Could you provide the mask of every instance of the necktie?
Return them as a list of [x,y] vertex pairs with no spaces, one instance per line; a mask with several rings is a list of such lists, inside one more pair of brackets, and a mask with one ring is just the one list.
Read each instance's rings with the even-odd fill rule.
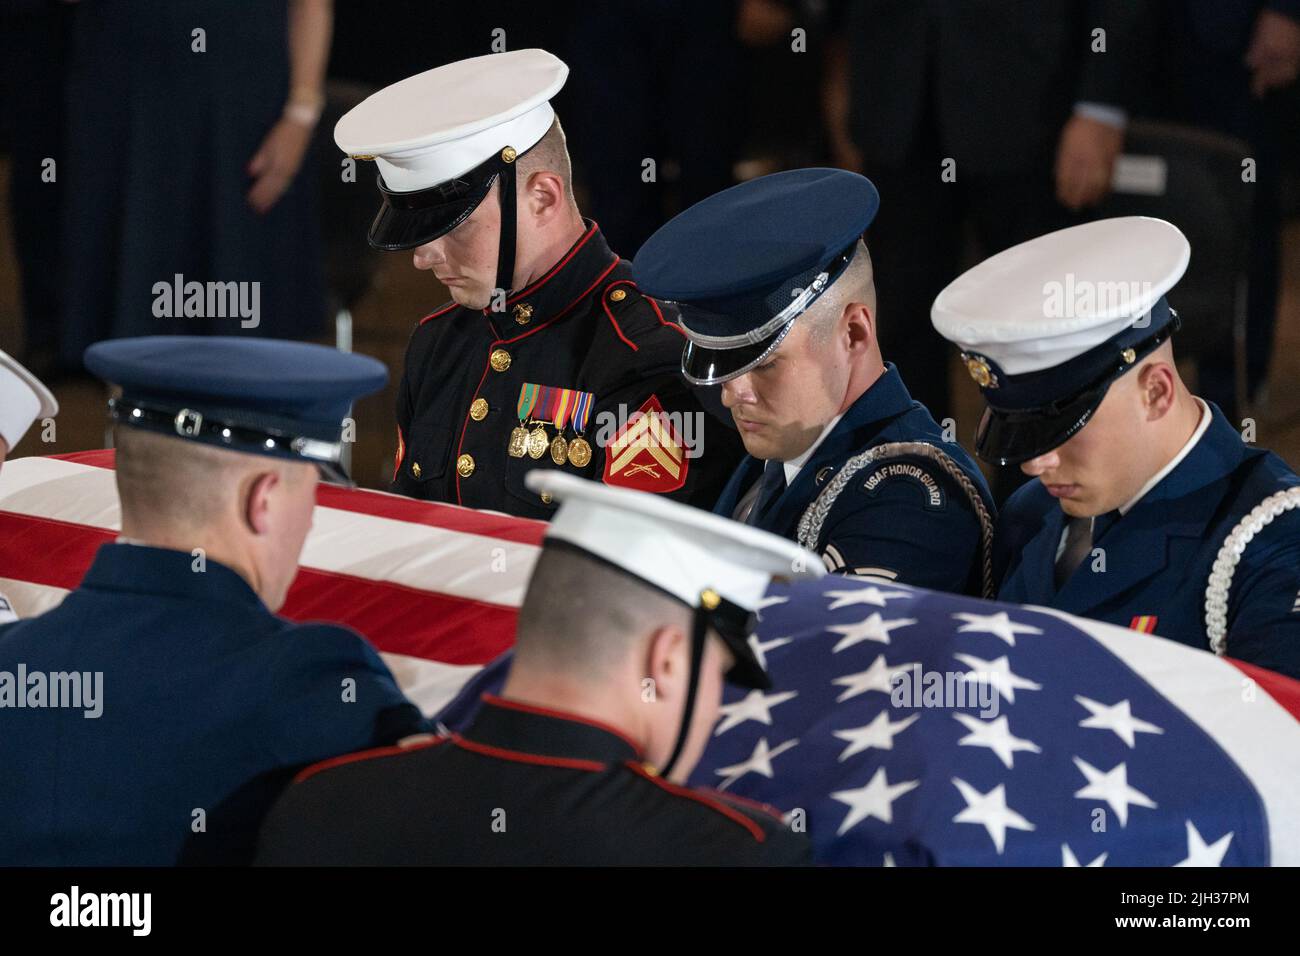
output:
[[1069,518],[1069,524],[1055,563],[1054,574],[1054,584],[1058,592],[1090,553],[1093,539],[1092,529],[1093,518],[1089,517]]
[[786,487],[785,470],[782,462],[770,460],[765,463],[763,475],[760,480],[758,494],[746,518],[746,524],[757,526],[769,512]]

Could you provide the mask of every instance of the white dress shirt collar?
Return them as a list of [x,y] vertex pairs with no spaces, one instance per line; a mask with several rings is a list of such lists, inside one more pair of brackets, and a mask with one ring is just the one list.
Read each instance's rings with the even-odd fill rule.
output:
[[1199,397],[1194,397],[1201,409],[1199,422],[1192,435],[1176,456],[1172,459],[1141,488],[1138,493],[1119,509],[1121,516],[1130,510],[1148,493],[1175,469],[1187,456],[1203,436],[1211,423],[1213,416],[1206,402]]

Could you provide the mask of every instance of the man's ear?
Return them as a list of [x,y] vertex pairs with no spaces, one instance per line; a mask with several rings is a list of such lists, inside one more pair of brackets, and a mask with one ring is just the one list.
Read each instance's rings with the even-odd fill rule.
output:
[[1172,409],[1176,393],[1177,372],[1167,361],[1153,361],[1139,371],[1139,390],[1148,421],[1156,421],[1162,418]]
[[528,177],[525,184],[523,201],[534,219],[542,223],[549,222],[564,205],[567,192],[562,178],[556,173],[546,170],[539,170]]
[[690,660],[690,639],[681,627],[665,625],[655,629],[650,638],[646,651],[646,665],[645,674],[653,681],[656,697],[675,700],[684,697]]
[[854,302],[846,305],[842,319],[849,351],[856,351],[870,347],[875,337],[874,316],[866,303]]
[[266,471],[253,474],[249,481],[244,499],[244,519],[248,528],[258,535],[270,534],[271,528],[271,495],[282,479],[278,471]]

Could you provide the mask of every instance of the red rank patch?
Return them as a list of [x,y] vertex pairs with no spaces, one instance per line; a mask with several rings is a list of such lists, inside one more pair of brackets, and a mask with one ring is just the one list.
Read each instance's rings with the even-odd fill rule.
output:
[[653,393],[609,443],[605,450],[604,482],[609,485],[656,493],[668,493],[680,489],[685,483],[689,462],[681,439]]

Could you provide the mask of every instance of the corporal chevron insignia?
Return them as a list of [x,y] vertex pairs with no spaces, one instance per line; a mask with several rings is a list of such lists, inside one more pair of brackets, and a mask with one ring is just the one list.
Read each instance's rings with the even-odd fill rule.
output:
[[683,444],[657,397],[653,393],[607,446],[603,479],[606,484],[655,493],[668,493],[684,486],[689,464]]

